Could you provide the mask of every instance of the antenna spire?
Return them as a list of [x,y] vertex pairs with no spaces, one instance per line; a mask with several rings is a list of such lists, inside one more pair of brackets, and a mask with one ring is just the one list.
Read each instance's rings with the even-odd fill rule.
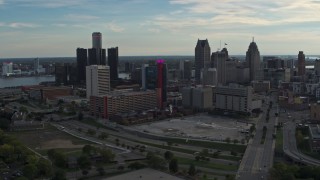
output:
[[254,37],[252,37],[252,42],[254,42]]

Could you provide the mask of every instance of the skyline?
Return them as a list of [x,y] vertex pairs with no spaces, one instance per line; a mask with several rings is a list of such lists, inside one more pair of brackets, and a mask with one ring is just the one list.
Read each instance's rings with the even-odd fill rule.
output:
[[224,1],[218,0],[157,0],[153,1],[143,0],[123,0],[119,2],[115,0],[108,0],[102,3],[98,0],[50,0],[46,1],[38,0],[0,0],[0,35],[1,41],[0,58],[45,57],[75,57],[77,48],[91,48],[91,33],[96,32],[102,32],[102,47],[107,48],[119,46],[119,56],[185,55],[194,55],[194,50],[198,39],[208,39],[212,52],[217,51],[221,44],[228,43],[227,48],[231,55],[245,55],[253,36],[261,55],[297,55],[300,50],[305,52],[306,56],[320,54],[317,48],[320,41],[320,28],[319,24],[320,16],[317,11],[320,7],[320,1],[287,0],[280,2],[273,0],[267,2],[252,0],[228,0]]

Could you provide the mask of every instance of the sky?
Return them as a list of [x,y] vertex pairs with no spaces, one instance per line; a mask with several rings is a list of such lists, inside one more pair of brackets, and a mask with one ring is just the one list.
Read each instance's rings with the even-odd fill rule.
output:
[[75,57],[76,47],[88,48],[92,47],[91,32],[101,32],[103,37],[103,48],[119,46],[119,56],[170,55],[194,55],[194,49],[198,39],[208,39],[212,51],[216,51],[226,43],[230,55],[245,55],[253,36],[261,55],[297,55],[300,50],[304,51],[306,55],[315,55],[320,54],[320,0],[191,0],[0,0],[0,58],[39,57]]

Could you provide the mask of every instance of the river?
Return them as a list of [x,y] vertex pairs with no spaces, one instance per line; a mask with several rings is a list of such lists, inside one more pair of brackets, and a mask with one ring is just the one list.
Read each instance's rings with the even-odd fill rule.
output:
[[0,88],[11,87],[27,85],[37,85],[42,82],[53,81],[55,81],[55,77],[53,76],[35,76],[31,77],[16,77],[0,78]]
[[[53,76],[34,76],[32,77],[16,77],[0,78],[0,88],[11,87],[21,86],[26,85],[37,85],[42,82],[51,82],[55,81],[55,77]],[[130,78],[129,74],[125,73],[119,73],[119,78],[125,79],[129,79]]]

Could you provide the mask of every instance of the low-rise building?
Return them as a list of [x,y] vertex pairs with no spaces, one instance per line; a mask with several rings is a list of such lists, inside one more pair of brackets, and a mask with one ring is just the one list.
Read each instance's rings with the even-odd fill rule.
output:
[[32,98],[43,101],[50,100],[55,100],[62,96],[68,96],[72,95],[72,88],[70,87],[65,86],[55,87],[46,87],[38,86],[40,87],[35,87],[31,88],[28,90],[29,94],[29,97]]
[[234,84],[233,84],[229,86],[220,86],[216,87],[216,99],[215,108],[218,109],[230,111],[240,112],[247,113],[251,113],[253,109],[261,108],[261,104],[262,104],[261,100],[254,100],[253,97],[253,90],[251,86],[249,86],[245,87]]
[[265,92],[270,90],[270,81],[252,81],[252,85],[254,92]]
[[145,91],[114,91],[109,93],[105,95],[97,96],[90,96],[90,108],[91,114],[95,116],[104,118],[108,118],[113,115],[120,113],[127,113],[131,111],[142,111],[157,108],[157,92],[154,90],[147,90]]
[[185,107],[189,108],[206,109],[212,108],[213,104],[212,99],[213,99],[212,88],[210,87],[204,87],[200,86],[202,87],[188,87],[182,88],[182,105]]

